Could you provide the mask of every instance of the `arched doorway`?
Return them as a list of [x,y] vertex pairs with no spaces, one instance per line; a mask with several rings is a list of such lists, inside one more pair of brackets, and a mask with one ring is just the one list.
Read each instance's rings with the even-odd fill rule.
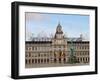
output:
[[65,57],[65,53],[63,51],[59,51],[59,63],[65,63],[66,61]]

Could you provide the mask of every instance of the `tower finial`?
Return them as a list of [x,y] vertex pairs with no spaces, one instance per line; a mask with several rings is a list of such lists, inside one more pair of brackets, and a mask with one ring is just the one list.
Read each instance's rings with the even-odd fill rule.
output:
[[58,21],[58,25],[60,25],[60,21]]
[[56,27],[61,27],[60,21],[58,21],[58,26]]

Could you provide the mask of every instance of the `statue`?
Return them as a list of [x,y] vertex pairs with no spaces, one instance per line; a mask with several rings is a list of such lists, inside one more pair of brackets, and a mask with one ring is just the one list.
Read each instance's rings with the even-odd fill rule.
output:
[[69,60],[68,58],[68,63],[72,64],[79,63],[75,55],[74,54],[74,49],[75,51],[73,44],[73,40],[72,38],[71,42],[70,55]]

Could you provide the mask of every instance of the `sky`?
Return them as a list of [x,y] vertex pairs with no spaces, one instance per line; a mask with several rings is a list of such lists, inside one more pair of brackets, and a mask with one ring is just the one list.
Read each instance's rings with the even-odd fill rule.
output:
[[48,13],[38,13],[30,12],[26,12],[25,14],[26,30],[26,39],[27,41],[30,37],[31,36],[35,37],[40,36],[47,36],[47,37],[51,35],[52,33],[54,36],[56,29],[56,28],[59,22],[61,24],[62,28],[63,31],[66,36],[71,37],[79,37],[80,35],[81,34],[82,34],[88,38],[89,38],[90,31],[88,30],[90,30],[89,25],[89,16],[87,15],[71,14],[60,14],[56,13],[58,14]]

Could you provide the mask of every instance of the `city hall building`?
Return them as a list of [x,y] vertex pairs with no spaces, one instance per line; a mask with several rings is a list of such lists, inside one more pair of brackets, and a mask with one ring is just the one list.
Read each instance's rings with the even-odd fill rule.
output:
[[[89,41],[85,40],[82,39],[82,35],[80,35],[80,37],[75,38],[71,38],[65,37],[63,31],[62,32],[62,27],[59,23],[56,29],[56,31],[54,37],[50,38],[46,37],[40,37],[42,38],[35,37],[31,40],[33,41],[26,41],[25,44],[25,66],[26,68],[43,67],[47,67],[64,66],[81,65],[88,65],[89,63]],[[71,59],[72,57],[72,61]]]

